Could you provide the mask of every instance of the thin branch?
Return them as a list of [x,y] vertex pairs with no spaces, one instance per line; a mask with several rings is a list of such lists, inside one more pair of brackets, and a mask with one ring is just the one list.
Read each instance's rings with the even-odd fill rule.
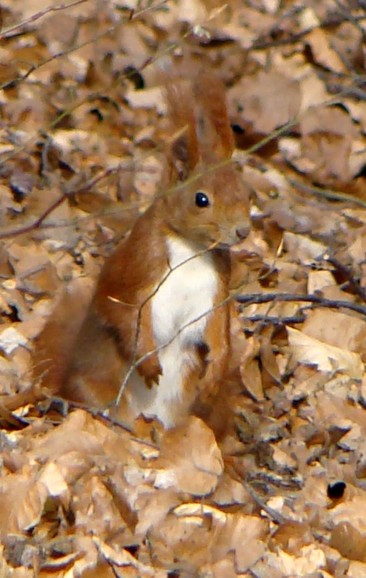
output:
[[56,396],[52,396],[47,398],[54,403],[60,402],[67,405],[68,408],[75,409],[81,409],[88,412],[95,417],[99,417],[109,422],[110,424],[115,425],[123,429],[128,433],[133,434],[132,428],[122,421],[115,417],[110,415],[106,415],[105,411],[99,407],[94,407],[89,405],[85,403],[78,402],[71,400],[66,400],[62,398]]
[[[100,180],[121,169],[128,170],[133,170],[119,165],[118,166],[107,169],[75,190],[64,193],[49,206],[36,220],[29,224],[16,228],[9,229],[0,233],[0,240],[10,238],[31,232],[31,231],[42,228],[57,227],[55,224],[45,226],[44,221],[55,209],[71,196],[87,191],[96,185]],[[186,180],[166,189],[162,192],[154,196],[154,198],[160,198],[183,189],[197,181],[207,174],[209,174],[235,161],[230,158],[208,166],[204,170],[193,175]],[[114,214],[123,210],[129,210],[138,206],[138,202],[126,208],[120,208],[115,211],[111,211],[106,214]],[[140,163],[146,158],[151,155],[151,151],[147,151],[138,161]],[[61,223],[60,227],[68,226],[68,223]],[[159,150],[158,146],[155,150]],[[91,218],[88,216],[86,219]]]
[[349,302],[349,301],[327,299],[317,295],[301,295],[282,293],[268,293],[266,294],[259,294],[237,295],[233,298],[238,302],[246,307],[253,304],[260,304],[272,302],[274,303],[279,302],[306,302],[316,304],[323,307],[338,309],[348,309],[358,313],[366,317],[366,306]]
[[72,409],[82,409],[94,416],[102,418],[112,424],[122,428],[129,433],[133,434],[133,430],[126,424],[117,418],[106,415],[103,409],[87,405],[87,404],[64,399],[58,396],[50,395],[44,390],[35,385],[26,390],[17,394],[0,396],[0,417],[5,418],[12,423],[11,416],[16,420],[17,418],[12,412],[26,405],[37,405],[38,403],[47,401],[55,406],[61,404],[63,408]]
[[253,500],[272,520],[279,525],[283,525],[284,523],[288,521],[281,513],[268,506],[264,500],[256,493],[249,483],[243,480],[241,483],[245,489],[250,495]]
[[337,259],[330,255],[324,255],[324,260],[329,263],[333,266],[335,271],[339,273],[345,278],[346,282],[350,288],[354,291],[356,295],[362,299],[362,301],[366,302],[366,292],[364,288],[360,284],[352,275],[352,271]]
[[114,167],[105,170],[102,173],[81,186],[80,188],[73,191],[62,193],[40,216],[31,223],[18,228],[5,231],[0,233],[0,240],[10,238],[29,233],[40,228],[49,215],[54,211],[66,200],[72,196],[89,190],[96,185],[99,181],[113,173],[118,171],[120,167]]
[[296,324],[305,322],[306,316],[302,314],[297,314],[297,315],[285,317],[262,315],[244,316],[245,321],[256,323],[261,323],[266,325],[270,324],[271,325],[279,325]]
[[[147,352],[131,364],[120,387],[118,394],[114,402],[109,407],[119,406],[124,392],[130,378],[133,373],[141,363],[156,353],[158,353],[169,345],[184,331],[189,327],[198,321],[199,321],[217,309],[221,307],[233,298],[230,294],[228,297],[190,321],[183,325],[168,341],[153,349]],[[110,411],[108,407],[106,411]]]
[[129,21],[132,21],[139,17],[145,13],[149,12],[152,8],[155,10],[160,8],[167,4],[168,4],[169,0],[162,0],[156,4],[147,6],[146,8],[143,8],[137,12],[136,13],[134,8],[133,8],[130,13],[129,17]]
[[[114,25],[87,40],[82,43],[72,46],[54,54],[48,58],[45,59],[37,64],[33,64],[21,75],[0,85],[0,89],[12,88],[29,77],[33,72],[37,71],[44,66],[58,59],[68,55],[95,42],[114,31],[118,25]],[[58,123],[63,117],[63,112],[50,124],[51,128],[57,122]],[[82,103],[87,102],[90,96],[84,97]],[[72,112],[74,108],[80,106],[79,102],[69,111]]]
[[[135,339],[134,348],[134,352],[131,363],[133,365],[138,361],[137,356],[138,341],[140,334],[143,308],[151,301],[151,299],[155,296],[159,290],[168,279],[172,273],[184,265],[198,257],[203,255],[217,246],[218,241],[208,248],[201,251],[191,256],[180,263],[174,267],[171,267],[168,261],[168,271],[161,280],[155,288],[139,307],[138,312],[136,327]],[[125,386],[122,385],[123,390],[127,384],[127,381],[125,381]],[[138,362],[141,363],[141,360]]]
[[266,37],[259,37],[253,42],[250,48],[253,50],[264,50],[270,48],[296,43],[303,39],[315,29],[327,28],[336,26],[351,20],[354,25],[361,23],[366,19],[366,15],[354,16],[351,17],[349,12],[342,14],[333,14],[327,19],[296,33],[288,34],[279,38],[270,38],[270,34],[278,32],[283,33],[283,31],[279,28],[278,24],[271,30],[267,33]]
[[68,4],[62,4],[55,6],[49,6],[45,9],[40,11],[33,14],[28,18],[4,30],[0,35],[0,40],[4,40],[14,35],[14,33],[18,34],[21,33],[26,26],[36,21],[52,12],[56,12],[66,10],[75,6],[79,5],[88,1],[89,0],[75,0]]
[[295,188],[311,194],[314,194],[327,199],[332,200],[343,202],[351,203],[366,208],[366,201],[349,194],[335,191],[331,189],[325,189],[312,185],[307,185],[297,180],[291,178],[287,178],[288,183]]

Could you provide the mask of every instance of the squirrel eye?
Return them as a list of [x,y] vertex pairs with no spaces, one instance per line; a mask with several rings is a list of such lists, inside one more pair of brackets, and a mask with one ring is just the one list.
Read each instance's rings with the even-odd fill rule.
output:
[[197,191],[199,192],[196,192],[195,199],[196,206],[201,208],[209,206],[210,203],[208,195],[201,191]]

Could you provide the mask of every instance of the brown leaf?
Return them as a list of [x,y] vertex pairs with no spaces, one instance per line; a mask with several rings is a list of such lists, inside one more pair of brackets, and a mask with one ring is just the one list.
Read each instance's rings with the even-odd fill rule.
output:
[[222,457],[212,432],[199,418],[190,417],[187,425],[175,431],[167,431],[163,438],[160,456],[156,464],[159,469],[155,481],[155,486],[159,488],[174,488],[179,492],[187,492],[199,496],[209,495],[216,487],[223,470]]
[[267,72],[261,71],[257,75],[251,76],[243,79],[237,88],[233,97],[240,105],[243,109],[242,115],[244,119],[251,122],[256,130],[261,133],[266,134],[293,119],[299,111],[301,100],[301,94],[297,81],[284,75],[276,71]]
[[321,30],[321,28],[316,28],[306,35],[306,40],[311,48],[314,60],[319,64],[338,73],[345,73],[345,67],[342,61],[336,52],[332,47],[330,43],[331,36],[325,31]]
[[357,530],[350,522],[344,521],[335,526],[331,533],[330,545],[338,550],[343,557],[353,560],[358,560],[366,563],[366,535]]
[[287,329],[288,333],[290,350],[294,361],[305,364],[316,366],[321,371],[326,371],[331,372],[337,370],[345,373],[355,379],[361,379],[363,372],[363,366],[360,355],[325,343],[313,338],[298,330],[288,327]]
[[247,340],[245,352],[242,358],[242,362],[240,368],[241,377],[245,387],[252,397],[257,400],[263,400],[264,397],[261,374],[258,363],[258,358],[260,350],[260,342],[254,335]]

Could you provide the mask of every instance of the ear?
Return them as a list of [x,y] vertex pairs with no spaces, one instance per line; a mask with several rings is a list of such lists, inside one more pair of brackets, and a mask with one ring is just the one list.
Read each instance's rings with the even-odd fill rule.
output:
[[185,85],[182,81],[175,80],[169,80],[166,84],[165,90],[168,107],[169,122],[173,133],[169,151],[170,162],[179,180],[185,180],[194,170],[199,162],[200,154],[196,128],[195,109],[193,95],[189,85]]
[[194,84],[194,96],[204,122],[202,124],[202,134],[199,135],[201,148],[210,157],[214,151],[216,157],[221,158],[230,158],[235,148],[233,131],[232,131],[228,113],[225,95],[225,88],[223,82],[211,71],[203,71],[196,76]]
[[182,181],[186,180],[194,169],[197,162],[192,162],[193,158],[191,152],[191,147],[189,141],[186,134],[181,135],[175,139],[171,146],[170,155],[170,159],[171,163],[175,170],[177,178]]

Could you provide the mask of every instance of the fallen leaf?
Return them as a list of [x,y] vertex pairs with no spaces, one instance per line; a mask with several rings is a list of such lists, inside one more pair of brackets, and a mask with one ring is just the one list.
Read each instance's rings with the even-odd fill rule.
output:
[[314,365],[321,371],[333,372],[336,371],[342,371],[354,379],[361,379],[364,371],[364,367],[359,355],[327,344],[317,339],[310,337],[304,333],[291,327],[287,327],[290,351],[294,361],[308,365]]
[[223,471],[223,463],[221,454],[211,430],[198,418],[191,417],[186,426],[175,431],[167,431],[164,436],[160,455],[155,467],[160,468],[156,475],[155,484],[156,488],[167,488],[172,487],[181,492],[188,492],[194,495],[201,496],[210,494],[216,488]]

